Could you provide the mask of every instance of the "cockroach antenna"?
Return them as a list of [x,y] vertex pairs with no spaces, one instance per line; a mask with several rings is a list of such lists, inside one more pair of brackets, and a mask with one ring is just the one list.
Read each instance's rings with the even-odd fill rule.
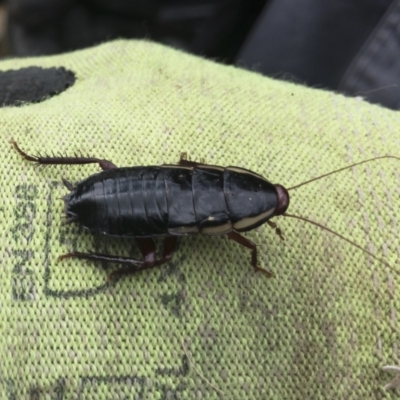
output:
[[330,172],[311,179],[291,187],[286,190],[291,190],[296,189],[300,187],[310,183],[321,179],[337,173],[356,166],[381,159],[395,159],[400,160],[400,157],[398,157],[390,155],[386,155],[382,156],[379,156],[364,160],[360,162],[354,163],[350,165],[340,168]]
[[[352,240],[347,238],[341,234],[321,224],[311,220],[305,217],[291,214],[286,213],[280,214],[283,216],[300,220],[309,223],[338,237],[362,251],[374,259],[380,262],[396,273],[399,273],[399,271],[395,270],[391,265],[381,258],[378,257],[358,244]],[[330,172],[311,179],[291,187],[287,189],[289,191],[295,189],[324,178],[337,173],[351,168],[357,166],[370,162],[382,159],[393,159],[400,160],[400,157],[389,155],[385,155],[383,156],[379,156],[364,160],[335,170]]]

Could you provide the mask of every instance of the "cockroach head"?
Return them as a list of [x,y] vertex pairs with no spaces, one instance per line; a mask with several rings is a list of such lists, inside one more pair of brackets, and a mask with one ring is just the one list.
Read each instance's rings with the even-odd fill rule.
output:
[[277,184],[275,186],[277,197],[277,205],[276,209],[274,213],[274,216],[276,216],[284,214],[287,210],[289,205],[290,199],[289,194],[287,189],[281,185]]

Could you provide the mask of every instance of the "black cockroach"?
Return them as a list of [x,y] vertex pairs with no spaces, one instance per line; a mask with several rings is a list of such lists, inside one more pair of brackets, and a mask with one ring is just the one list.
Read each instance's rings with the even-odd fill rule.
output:
[[[224,167],[189,161],[183,152],[178,165],[144,166],[117,168],[111,161],[89,157],[63,157],[33,156],[26,153],[19,148],[16,142],[12,141],[13,146],[24,159],[42,165],[68,165],[98,163],[103,171],[91,176],[74,186],[63,178],[63,183],[71,192],[64,197],[66,215],[69,222],[75,222],[91,232],[120,237],[135,238],[144,260],[94,253],[70,252],[59,257],[59,260],[72,257],[100,261],[105,261],[128,265],[130,269],[122,268],[110,274],[109,280],[120,274],[132,273],[164,264],[172,258],[176,245],[178,236],[195,234],[216,235],[224,235],[251,250],[251,264],[257,270],[272,277],[272,273],[258,266],[256,245],[239,233],[251,230],[265,223],[273,227],[283,241],[282,231],[269,219],[279,215],[300,219],[326,230],[339,237],[391,268],[388,264],[357,244],[332,230],[306,218],[286,213],[289,203],[288,191],[352,167],[376,160],[386,158],[400,159],[389,155],[371,158],[336,170],[287,189],[278,184],[273,184],[256,173],[239,167]],[[162,258],[157,260],[155,244],[152,239],[157,236],[164,236],[164,248]]]

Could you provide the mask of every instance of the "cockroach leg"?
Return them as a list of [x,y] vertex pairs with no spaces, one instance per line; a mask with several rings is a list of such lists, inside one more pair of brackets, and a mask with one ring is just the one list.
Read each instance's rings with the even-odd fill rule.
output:
[[152,265],[156,262],[156,249],[154,241],[151,237],[147,237],[145,238],[136,238],[136,241],[142,254],[144,261],[145,264]]
[[14,147],[16,150],[25,160],[33,162],[37,162],[37,160],[38,158],[34,156],[31,156],[26,153],[20,149],[16,142],[13,139],[9,141]]
[[276,234],[279,236],[282,241],[285,241],[285,239],[280,228],[277,225],[277,224],[272,221],[268,220],[267,223],[270,227],[274,229]]
[[273,277],[274,275],[272,272],[262,268],[258,266],[257,255],[257,247],[255,243],[246,238],[235,231],[232,231],[227,234],[228,238],[248,248],[252,251],[251,263],[254,269],[261,272],[265,274],[269,277]]
[[81,165],[85,164],[98,163],[102,170],[108,170],[118,168],[111,161],[92,157],[79,157],[77,156],[73,157],[63,156],[56,156],[50,157],[46,156],[44,157],[40,156],[36,156],[30,155],[21,150],[15,141],[11,139],[11,142],[16,150],[24,159],[28,161],[35,162],[40,165]]
[[67,253],[58,257],[58,262],[68,258],[76,258],[89,260],[96,261],[103,261],[127,265],[130,269],[121,268],[113,272],[108,275],[108,281],[111,281],[120,275],[130,274],[146,269],[151,268],[155,265],[148,265],[143,261],[138,260],[128,257],[114,256],[106,254],[94,253],[86,253],[78,252],[74,251],[74,252]]
[[157,265],[160,265],[169,262],[172,258],[177,247],[178,237],[176,236],[167,236],[164,240],[163,251],[163,255],[161,260],[157,261]]
[[164,240],[164,244],[163,255],[160,260],[156,260],[156,251],[155,244],[152,238],[136,238],[139,248],[143,256],[144,261],[142,261],[140,266],[136,268],[132,266],[132,268],[121,268],[114,271],[108,276],[108,280],[111,281],[122,275],[129,275],[144,270],[160,266],[161,265],[170,261],[175,251],[178,238],[175,236],[167,236]]
[[74,189],[74,187],[71,182],[67,181],[66,179],[62,178],[62,181],[65,187],[67,187],[68,190],[73,191]]
[[95,261],[103,261],[125,265],[129,268],[121,268],[116,270],[109,274],[108,278],[109,282],[122,275],[129,275],[144,270],[159,266],[169,261],[172,257],[176,247],[177,237],[173,236],[168,236],[164,241],[164,247],[163,256],[160,260],[156,260],[156,250],[154,242],[152,238],[136,238],[141,252],[143,254],[144,260],[138,260],[128,257],[116,256],[105,254],[88,252],[90,253],[75,252],[77,251],[64,254],[58,257],[58,262],[68,258],[77,258]]
[[178,163],[178,165],[182,166],[193,167],[206,164],[204,159],[199,160],[201,161],[200,162],[196,162],[189,159],[186,152],[184,152],[180,154],[180,159]]
[[96,261],[104,261],[123,264],[127,264],[131,266],[136,265],[140,266],[145,262],[126,257],[114,256],[106,254],[96,253],[88,252],[90,253],[85,253],[74,251],[62,255],[58,257],[58,262],[68,258],[75,258],[91,260]]

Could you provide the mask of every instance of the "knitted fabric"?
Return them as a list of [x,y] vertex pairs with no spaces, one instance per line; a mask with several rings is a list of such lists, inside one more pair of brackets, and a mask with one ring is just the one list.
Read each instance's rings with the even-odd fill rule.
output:
[[285,235],[284,243],[267,224],[244,235],[258,245],[260,266],[275,272],[271,280],[251,267],[249,250],[221,236],[191,236],[182,238],[172,262],[107,284],[107,274],[118,266],[72,259],[57,262],[58,256],[72,249],[140,257],[137,246],[132,240],[94,236],[75,225],[63,225],[64,209],[62,198],[68,191],[61,181],[61,177],[75,183],[100,170],[98,165],[35,167],[16,152],[8,141],[13,138],[26,153],[84,154],[107,159],[119,166],[174,164],[185,151],[191,158],[215,165],[244,167],[288,187],[355,162],[385,154],[400,155],[400,114],[363,101],[291,83],[274,80],[235,67],[225,66],[146,41],[118,41],[60,56],[7,60],[0,63],[0,71],[32,66],[63,67],[75,73],[76,83],[60,94],[38,103],[0,109],[1,149],[1,243],[2,265],[0,300],[0,399],[254,399],[368,399],[395,398],[395,393],[382,390],[390,378],[380,367],[400,361],[398,324],[400,269],[399,221],[400,191],[400,160],[384,159],[355,167],[290,191],[291,203],[287,212],[312,219],[338,232],[384,260],[391,268],[332,234],[302,221],[281,217],[274,219]]

